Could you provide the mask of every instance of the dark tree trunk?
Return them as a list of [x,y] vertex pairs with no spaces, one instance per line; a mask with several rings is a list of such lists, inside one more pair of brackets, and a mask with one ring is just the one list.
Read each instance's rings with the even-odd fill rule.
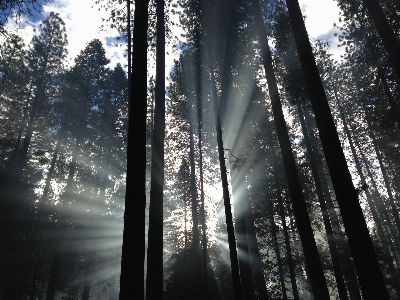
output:
[[278,265],[279,275],[279,280],[282,292],[282,298],[283,300],[287,300],[287,294],[285,282],[285,278],[283,268],[283,263],[280,252],[277,235],[277,231],[278,229],[275,223],[274,214],[274,205],[272,201],[272,197],[271,199],[266,199],[267,202],[268,200],[267,207],[267,213],[270,220],[271,228],[271,234],[273,239],[274,249],[275,252]]
[[40,255],[42,245],[42,241],[40,238],[36,246],[37,247],[36,251],[34,268],[33,272],[32,281],[32,285],[29,298],[30,300],[34,300],[37,292],[36,286],[38,278],[39,269]]
[[[61,148],[61,143],[63,142],[65,134],[65,127],[62,121],[61,127],[59,132],[59,136],[55,147],[51,162],[50,167],[47,174],[44,188],[43,193],[41,197],[39,210],[39,214],[44,214],[40,211],[42,211],[47,200],[47,196],[50,189],[50,184],[53,177],[54,176],[55,166],[57,160],[58,154]],[[39,222],[41,221],[39,218]]]
[[57,279],[58,277],[60,266],[61,257],[59,251],[56,249],[53,254],[53,258],[52,259],[50,276],[47,289],[46,296],[46,300],[54,300],[56,288]]
[[[203,164],[202,141],[202,122],[203,124],[202,116],[203,112],[202,108],[203,102],[203,86],[202,82],[204,70],[203,72],[202,68],[203,66],[201,57],[203,48],[202,45],[200,31],[200,29],[197,25],[195,30],[196,58],[196,77],[197,99],[198,130],[198,140],[199,158],[200,192],[200,215],[202,231],[202,267],[203,283],[202,293],[204,300],[208,295],[208,273],[207,250],[206,222],[205,218],[204,201],[205,200],[204,195],[203,172]],[[203,26],[203,12],[201,8],[202,7],[198,7],[198,12],[200,15],[200,26]],[[202,6],[202,1],[197,2]]]
[[[20,150],[21,141],[23,132],[25,125],[26,119],[28,115],[28,111],[33,84],[33,82],[31,82],[25,105],[23,111],[23,115],[20,124],[17,139],[15,143],[13,152],[10,159],[12,171],[14,171],[15,163],[15,161],[18,156],[18,154]],[[14,174],[17,175],[18,177],[18,174]]]
[[277,196],[278,200],[279,212],[280,215],[283,228],[283,231],[285,239],[285,245],[287,253],[287,258],[289,270],[289,272],[292,288],[293,293],[293,297],[295,300],[299,300],[298,288],[297,287],[295,270],[290,241],[288,230],[286,223],[285,213],[284,212],[283,199],[281,195],[281,192],[278,181],[277,184]]
[[[391,261],[392,257],[393,257],[393,262],[395,262],[398,266],[399,260],[396,247],[393,244],[392,239],[384,237],[381,243],[389,243],[389,248],[393,254],[390,257],[390,252],[388,251],[386,246],[384,252],[387,260],[391,260],[387,262],[391,275],[395,278],[394,280],[395,290],[396,288],[397,299],[400,299],[400,288],[399,275],[399,271],[394,269]],[[392,219],[387,210],[385,206],[382,202],[382,198],[380,194],[375,197],[375,202],[379,202],[375,207],[379,208],[383,215],[383,219],[386,220],[387,225],[387,229],[390,235],[394,238],[397,234],[393,231],[395,231],[390,221]],[[370,169],[370,165],[367,160],[358,142],[357,138],[355,138],[354,141],[355,144],[359,150],[360,155],[361,153],[361,158],[364,163],[366,169],[371,181],[372,185],[376,192],[379,191],[374,179],[374,178]],[[383,228],[381,234],[384,234]],[[377,151],[379,149],[374,149]]]
[[[346,280],[348,290],[349,290],[350,299],[355,300],[361,300],[361,296],[358,282],[357,278],[351,257],[350,249],[348,243],[345,239],[344,234],[340,226],[338,216],[336,212],[335,207],[326,178],[323,174],[325,169],[322,168],[320,163],[318,167],[321,175],[320,177],[321,183],[323,187],[324,195],[326,202],[332,227],[333,233],[336,236],[338,252],[341,253],[340,257],[345,280]],[[313,153],[319,153],[318,143],[317,139],[312,132],[309,135],[311,142],[312,149]],[[311,119],[308,113],[308,109],[303,112],[307,115],[306,119]]]
[[[198,107],[199,113],[199,131],[198,133],[199,137],[198,139],[199,157],[200,185],[200,200],[201,202],[200,213],[202,232],[202,262],[203,284],[203,289],[202,293],[206,299],[208,293],[208,271],[207,248],[206,224],[205,213],[205,203],[203,179],[203,166],[202,143],[202,133],[201,129],[202,127],[201,125],[202,121],[201,104],[200,102]],[[199,98],[199,102],[202,100]]]
[[192,219],[193,223],[192,234],[192,243],[193,251],[197,251],[199,244],[199,240],[198,217],[198,213],[197,206],[198,208],[197,197],[196,177],[195,173],[194,140],[194,126],[193,117],[189,115],[190,123],[190,134],[189,138],[190,148],[190,181],[191,201]]
[[228,242],[229,246],[232,275],[234,294],[235,300],[239,300],[243,299],[242,296],[241,284],[239,272],[239,268],[234,229],[232,215],[229,192],[228,186],[227,173],[225,162],[224,153],[222,134],[222,131],[219,113],[219,108],[216,90],[215,81],[213,70],[211,70],[211,81],[213,92],[215,116],[218,150],[223,193],[224,205],[225,209],[226,223],[228,235]]
[[399,129],[400,127],[400,114],[397,112],[396,107],[397,103],[392,94],[389,88],[384,71],[382,68],[378,67],[378,76],[381,82],[385,93],[388,99],[391,111],[393,116],[396,120],[398,124]]
[[[49,53],[45,57],[43,67],[38,78],[36,88],[35,95],[32,101],[32,106],[28,122],[27,127],[21,149],[19,150],[18,157],[17,167],[15,171],[17,176],[21,176],[19,175],[27,162],[27,155],[33,134],[36,117],[37,110],[39,105],[39,102],[44,100],[45,94],[46,85],[44,81],[45,74],[47,69],[47,65]],[[49,46],[51,42],[51,38],[49,44]],[[31,93],[31,88],[29,93]]]
[[[202,232],[202,262],[203,284],[203,289],[202,293],[206,299],[208,293],[208,273],[207,250],[206,222],[205,215],[205,203],[203,177],[203,164],[202,141],[202,96],[201,89],[202,85],[200,79],[199,81],[200,74],[198,74],[198,82],[197,86],[198,90],[198,140],[199,158],[200,192],[200,203],[201,201],[200,213]],[[200,69],[200,63],[197,68]]]
[[256,18],[256,25],[259,38],[268,87],[275,123],[282,155],[285,172],[288,183],[290,196],[292,203],[305,256],[306,263],[310,272],[310,278],[312,285],[314,294],[317,299],[329,299],[329,294],[322,267],[318,252],[306,206],[299,177],[297,171],[295,162],[283,113],[272,63],[272,56],[268,44],[266,31],[262,17],[259,3],[257,0],[253,0],[254,13]]
[[314,154],[312,150],[311,143],[308,133],[301,105],[301,104],[298,100],[297,104],[297,108],[301,125],[302,132],[303,134],[312,173],[320,206],[321,211],[326,233],[327,234],[328,244],[332,260],[333,268],[334,273],[339,294],[339,299],[343,300],[348,299],[347,294],[346,288],[344,280],[337,247],[335,241],[326,203],[324,197],[320,176],[318,171],[317,164]]
[[231,171],[233,202],[236,228],[235,228],[237,243],[237,247],[239,263],[241,283],[243,298],[245,300],[253,300],[255,297],[251,264],[248,240],[247,238],[248,234],[246,228],[246,215],[247,215],[245,202],[249,203],[247,199],[241,195],[244,195],[243,190],[246,189],[244,175],[241,171],[232,166]]
[[[61,259],[61,249],[62,245],[58,242],[52,241],[54,249],[53,260],[51,267],[48,289],[46,297],[46,300],[53,300],[55,291],[55,285],[59,277],[59,263]],[[73,191],[73,180],[76,170],[76,165],[78,153],[78,140],[76,140],[72,152],[72,158],[71,162],[69,166],[69,171],[66,185],[63,193],[61,196],[62,201],[69,199],[71,199]],[[66,216],[62,211],[59,218],[57,228],[58,232],[66,226]],[[69,239],[66,237],[62,237],[66,240]]]
[[131,80],[129,105],[136,108],[129,110],[128,144],[127,157],[127,170],[125,203],[124,226],[121,264],[120,295],[121,300],[144,299],[144,274],[145,240],[146,172],[146,125],[147,103],[147,39],[148,17],[148,0],[135,1],[134,26],[134,30],[133,34],[135,42],[133,46],[133,58],[132,65],[135,69],[133,70]]
[[165,42],[164,7],[164,0],[157,0],[156,5],[157,25],[156,68],[155,103],[154,118],[154,126],[152,144],[151,183],[150,198],[149,221],[147,267],[146,298],[153,300],[163,299],[163,196],[164,174],[164,142],[165,120]]
[[[380,240],[385,257],[391,257],[388,247],[390,246],[390,242],[387,238],[380,219],[378,214],[377,205],[374,203],[373,198],[369,190],[367,189],[365,190],[367,202],[371,212],[373,220],[376,226],[378,234],[379,240]],[[356,151],[353,140],[351,136],[350,130],[348,125],[342,108],[339,102],[337,102],[345,133],[349,142],[350,147],[355,163],[357,171],[361,179],[362,183],[366,183],[366,179],[363,173],[361,164]],[[395,272],[392,267],[391,263],[386,262],[388,267],[391,271],[391,273]]]
[[93,279],[93,275],[95,271],[94,262],[95,264],[95,253],[93,252],[88,252],[87,250],[85,260],[84,279],[84,283],[82,295],[82,300],[89,300],[91,286]]
[[[382,156],[380,150],[379,150],[375,135],[372,130],[371,127],[371,123],[369,119],[368,115],[366,115],[366,119],[369,131],[370,136],[372,139],[373,146],[378,160],[384,181],[385,187],[387,191],[388,194],[389,204],[391,208],[394,219],[395,226],[397,230],[396,236],[399,237],[400,235],[400,218],[398,210],[395,203],[394,196],[392,192],[391,185],[390,187],[389,177],[387,173],[386,167],[384,166]],[[365,106],[364,109],[365,111]]]
[[391,61],[399,79],[400,79],[400,55],[399,57],[400,49],[400,43],[397,38],[395,33],[389,23],[386,17],[378,0],[363,0],[363,2],[367,8],[368,12],[372,19],[379,35]]
[[[355,264],[361,288],[365,299],[380,299],[384,300],[389,298],[375,252],[359,202],[357,192],[353,185],[352,180],[334,123],[325,93],[313,55],[301,11],[297,0],[286,0],[290,19],[296,42],[298,52],[301,63],[308,92],[312,105],[323,148],[337,199],[348,238],[350,247]],[[313,272],[309,267],[310,276],[313,276]],[[319,299],[318,295],[314,293],[315,297]]]
[[72,150],[72,158],[71,162],[69,166],[69,172],[68,174],[67,183],[65,187],[63,198],[64,199],[67,197],[71,197],[73,192],[73,180],[76,170],[76,166],[79,149],[78,150],[79,145],[79,141],[77,138],[76,140]]
[[242,199],[242,203],[244,211],[245,217],[245,222],[247,237],[248,244],[250,256],[250,261],[253,268],[255,283],[258,293],[258,299],[268,300],[269,298],[264,277],[263,266],[259,250],[254,223],[254,219],[251,208],[250,201],[247,188],[245,175],[244,171],[240,170],[237,171],[239,174],[238,178],[240,186],[240,193],[243,194]]
[[[127,0],[127,40],[128,44],[127,49],[128,71],[128,99],[130,99],[131,80],[132,68],[132,61],[131,63],[132,57],[132,45],[131,26],[131,0]],[[128,103],[128,115],[129,113],[129,101]]]
[[[36,95],[32,102],[32,106],[24,138],[22,142],[22,145],[20,149],[19,148],[20,139],[17,139],[17,142],[15,146],[15,150],[19,150],[15,153],[18,153],[15,164],[16,168],[13,170],[15,175],[19,178],[21,177],[21,173],[27,162],[27,155],[28,151],[31,141],[33,133],[36,115],[37,105],[38,100],[39,102],[39,97],[40,96]],[[23,124],[20,129],[21,134],[22,132]]]

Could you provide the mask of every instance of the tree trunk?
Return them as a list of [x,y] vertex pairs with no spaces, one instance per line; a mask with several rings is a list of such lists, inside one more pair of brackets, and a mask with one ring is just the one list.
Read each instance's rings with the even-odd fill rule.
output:
[[[319,163],[319,170],[321,183],[323,187],[326,202],[334,236],[336,236],[338,252],[341,253],[340,257],[342,266],[342,270],[347,284],[347,288],[349,291],[350,299],[355,300],[361,300],[361,296],[358,282],[357,278],[351,257],[350,249],[347,241],[345,240],[344,235],[340,226],[338,216],[336,212],[334,203],[329,190],[328,184],[326,178],[323,174],[325,171]],[[311,132],[309,136],[311,140],[311,144],[313,153],[319,153],[318,144],[317,138]],[[306,119],[312,118],[308,115],[307,115]],[[308,114],[307,110],[303,111]]]
[[14,169],[15,165],[14,165],[19,153],[20,149],[19,148],[21,143],[22,135],[28,113],[28,109],[30,101],[30,99],[32,91],[33,82],[31,82],[25,105],[23,110],[23,114],[22,119],[20,123],[17,139],[15,143],[13,152],[10,159],[10,166],[12,169],[13,173],[17,176],[19,175],[14,173]]
[[[16,156],[15,169],[13,170],[15,175],[19,178],[21,177],[21,173],[27,162],[27,155],[33,133],[36,115],[37,105],[40,96],[36,95],[33,100],[26,131],[25,136],[23,140],[21,149],[19,150],[20,138],[18,138],[15,146],[15,150],[18,155]],[[20,128],[20,133],[22,133],[23,124]]]
[[164,174],[164,142],[165,120],[165,42],[164,7],[164,0],[157,0],[156,8],[157,22],[156,28],[157,32],[156,61],[156,77],[155,96],[154,127],[152,145],[151,180],[149,220],[147,266],[146,299],[157,300],[163,298],[163,196]]
[[36,295],[36,287],[38,276],[39,263],[40,259],[40,255],[42,244],[42,239],[39,239],[39,240],[36,246],[37,247],[36,252],[35,259],[34,270],[32,278],[32,285],[29,298],[30,300],[34,300]]
[[399,57],[400,49],[400,43],[397,38],[395,33],[389,23],[386,17],[378,0],[363,0],[364,5],[366,6],[369,14],[374,23],[378,33],[387,52],[399,79],[400,79],[400,55]]
[[53,254],[50,276],[47,289],[46,296],[46,300],[54,300],[56,288],[56,285],[58,277],[60,266],[61,257],[59,252],[57,248]]
[[242,300],[242,295],[241,284],[240,280],[238,259],[236,247],[235,235],[234,230],[231,207],[230,200],[228,185],[226,165],[225,164],[224,152],[222,136],[222,131],[219,113],[219,110],[215,81],[213,70],[211,70],[212,84],[214,102],[215,118],[217,138],[218,150],[223,193],[224,205],[225,209],[226,223],[228,234],[228,242],[229,246],[232,275],[234,294],[235,300]]
[[[65,122],[62,122],[61,127],[59,132],[59,136],[55,147],[51,162],[50,167],[47,174],[44,189],[41,198],[39,206],[39,214],[41,213],[40,211],[44,209],[43,208],[47,200],[47,196],[50,189],[50,184],[54,174],[55,166],[57,160],[58,154],[61,148],[61,143],[63,142],[65,133],[65,126],[62,124]],[[39,222],[41,221],[39,218]]]
[[288,232],[288,228],[286,224],[286,220],[284,212],[283,199],[281,195],[281,192],[278,181],[276,184],[277,190],[277,192],[279,211],[283,228],[284,238],[285,236],[285,245],[287,253],[287,258],[289,269],[289,271],[291,282],[293,294],[293,299],[297,300],[301,299],[299,297],[295,275],[295,269],[294,264],[291,247],[290,244],[290,240]]
[[[385,187],[387,191],[389,200],[389,204],[391,208],[394,219],[394,222],[397,229],[397,237],[399,237],[400,235],[400,217],[395,202],[391,187],[390,186],[389,177],[387,173],[386,168],[383,163],[383,161],[381,153],[378,147],[378,144],[376,140],[375,135],[372,130],[371,127],[371,123],[369,119],[368,115],[366,115],[366,119],[370,136],[372,139],[373,144],[375,151],[377,157],[384,181]],[[365,111],[365,106],[364,109]]]
[[123,238],[121,267],[120,290],[120,300],[140,299],[144,299],[144,274],[145,240],[146,172],[146,125],[147,103],[147,39],[148,17],[148,0],[135,1],[134,26],[134,30],[133,34],[135,42],[133,46],[133,59],[132,64],[135,68],[132,74],[130,92],[129,106],[136,108],[129,110],[128,142],[125,205]]
[[[368,205],[371,211],[372,216],[377,229],[379,240],[380,240],[385,257],[391,257],[390,253],[387,248],[390,247],[391,242],[387,238],[379,217],[376,204],[374,202],[369,190],[367,188],[365,191]],[[349,142],[351,151],[354,159],[357,171],[363,183],[366,183],[366,179],[363,173],[362,169],[361,164],[357,155],[355,148],[347,122],[344,115],[343,110],[339,103],[337,102],[339,110],[343,123],[345,133]],[[391,270],[391,274],[395,272],[391,263],[386,261],[387,266]]]
[[[197,25],[195,30],[196,60],[196,77],[197,99],[198,130],[198,140],[199,158],[200,192],[200,203],[201,201],[200,213],[202,232],[202,263],[203,283],[202,293],[204,300],[208,295],[208,273],[207,250],[207,245],[206,226],[204,204],[204,200],[203,167],[202,139],[202,125],[203,121],[202,119],[203,91],[202,76],[204,72],[202,69],[203,66],[201,57],[202,55],[202,49],[203,49],[201,41],[200,29]],[[203,26],[203,11],[199,6],[198,8],[200,16],[200,26]],[[198,2],[201,3],[202,1]]]
[[190,134],[189,138],[190,148],[190,180],[191,200],[192,219],[193,223],[192,234],[192,243],[193,251],[197,251],[199,244],[198,216],[198,212],[197,209],[198,205],[197,200],[197,191],[196,182],[194,148],[194,126],[193,117],[189,115],[190,123]]
[[250,203],[250,201],[246,184],[246,180],[244,171],[238,170],[240,177],[239,175],[238,179],[241,185],[240,192],[244,194],[242,198],[242,202],[244,209],[247,237],[248,244],[250,256],[250,261],[253,268],[255,282],[258,294],[258,299],[268,300],[269,298],[264,277],[263,266],[259,250],[254,223],[254,220]]
[[[128,44],[127,49],[128,71],[128,99],[130,99],[131,80],[132,68],[132,61],[131,63],[132,57],[132,45],[131,26],[131,0],[127,0],[127,40]],[[128,116],[129,114],[129,100],[128,102]]]
[[378,67],[378,77],[379,77],[383,87],[385,93],[388,99],[391,111],[398,124],[399,130],[400,128],[400,115],[397,111],[396,108],[396,104],[397,104],[389,88],[384,71],[381,67]]
[[236,228],[235,228],[237,243],[237,247],[239,263],[241,283],[243,299],[246,300],[254,300],[255,298],[252,273],[248,239],[248,234],[246,228],[246,216],[249,213],[245,211],[248,207],[244,203],[249,201],[244,196],[245,189],[246,189],[244,176],[243,171],[237,170],[233,165],[231,171],[232,188],[235,222]]
[[84,285],[82,295],[82,300],[89,300],[91,285],[93,280],[93,276],[95,271],[94,262],[95,264],[95,252],[88,252],[88,250],[86,250],[85,260],[84,279]]
[[300,181],[291,147],[288,133],[283,113],[275,76],[272,64],[272,56],[268,44],[266,31],[262,17],[259,2],[256,0],[252,1],[256,21],[256,25],[262,52],[263,62],[265,70],[274,118],[283,160],[285,172],[288,183],[290,195],[304,251],[306,263],[310,272],[310,278],[312,285],[314,294],[317,299],[329,299],[329,294],[320,259],[315,259],[319,256],[304,198]]
[[271,232],[273,240],[274,246],[274,252],[275,250],[278,265],[279,275],[279,280],[282,292],[282,298],[283,300],[287,300],[287,293],[286,289],[284,273],[283,268],[283,262],[281,257],[280,252],[277,236],[277,233],[276,235],[278,229],[275,223],[274,214],[273,204],[272,199],[265,199],[270,203],[267,203],[267,213],[270,220],[271,226]]
[[[357,192],[353,185],[352,180],[334,123],[325,93],[313,55],[301,11],[297,0],[286,0],[290,19],[296,42],[298,52],[301,63],[309,97],[311,101],[327,163],[330,173],[346,231],[364,299],[389,299],[389,298],[375,252],[359,202]],[[311,277],[314,272],[308,267]],[[318,295],[314,293],[314,296],[319,299]]]
[[337,247],[335,241],[326,203],[324,198],[322,186],[318,171],[316,160],[312,150],[311,143],[308,133],[301,105],[301,104],[298,100],[297,104],[297,108],[301,125],[301,127],[306,147],[312,173],[320,206],[321,211],[324,225],[327,236],[329,249],[331,255],[334,273],[339,294],[339,299],[343,300],[348,299],[347,294],[346,288],[341,267]]

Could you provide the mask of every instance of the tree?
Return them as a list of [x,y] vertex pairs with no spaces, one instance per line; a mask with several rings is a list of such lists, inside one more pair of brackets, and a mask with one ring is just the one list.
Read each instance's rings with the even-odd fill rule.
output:
[[228,234],[228,241],[229,245],[232,276],[235,300],[239,300],[242,299],[241,281],[240,280],[238,259],[237,254],[235,236],[233,223],[232,218],[230,199],[228,187],[227,172],[225,163],[221,123],[219,113],[219,107],[217,95],[216,90],[215,81],[213,73],[211,73],[211,79],[213,92],[212,95],[214,101],[215,119],[217,138],[219,160],[220,162],[220,168],[223,191],[224,204],[225,210],[226,223]]
[[[8,120],[2,124],[1,129],[2,135],[0,140],[1,150],[1,156],[3,161],[11,157],[12,150],[15,150],[15,135],[22,135],[22,129],[21,124],[25,123],[29,101],[26,98],[27,90],[29,86],[29,76],[28,69],[26,65],[26,49],[22,38],[16,35],[10,35],[1,49],[0,72],[1,76],[0,89],[0,94],[2,102],[2,118]],[[22,120],[20,120],[22,113]]]
[[290,195],[293,206],[306,260],[306,264],[309,271],[312,288],[315,297],[319,299],[329,299],[329,295],[320,259],[314,259],[319,256],[304,199],[301,186],[292,152],[281,105],[275,76],[273,70],[271,53],[268,45],[267,36],[261,14],[261,9],[257,1],[253,1],[253,7],[256,18],[256,25],[261,47],[261,53],[263,60],[271,101],[274,118],[282,155],[286,177],[288,182]]
[[33,133],[35,124],[40,114],[46,113],[46,104],[54,94],[55,86],[52,86],[55,82],[56,77],[62,70],[63,61],[67,53],[66,47],[68,43],[66,33],[65,24],[58,14],[51,12],[47,18],[43,22],[40,26],[39,35],[34,37],[32,41],[32,48],[29,54],[29,62],[33,84],[33,97],[29,114],[29,119],[26,125],[26,132],[21,147],[18,151],[17,165],[13,171],[17,174],[21,173],[27,161],[27,156]]
[[[120,299],[144,299],[144,274],[145,228],[145,213],[146,195],[145,191],[146,173],[146,124],[147,102],[147,44],[148,12],[148,0],[136,2],[135,7],[133,36],[135,41],[133,46],[132,65],[134,69],[132,72],[129,105],[133,109],[129,109],[128,146],[126,187],[124,227],[122,252],[121,269],[121,284]],[[135,241],[132,240],[132,236],[135,236]]]
[[367,8],[370,15],[375,25],[381,39],[388,54],[399,79],[400,79],[400,59],[398,55],[400,48],[400,44],[394,32],[386,18],[381,6],[377,0],[362,0]]
[[165,115],[165,38],[164,15],[164,0],[158,0],[156,9],[157,17],[156,81],[155,92],[154,127],[152,145],[151,180],[149,221],[149,241],[147,263],[146,297],[149,299],[161,299],[163,294],[163,196],[164,174],[164,149]]
[[[335,191],[336,197],[340,207],[341,213],[348,237],[351,251],[354,259],[361,288],[365,298],[376,299],[377,297],[388,299],[388,295],[378,263],[372,243],[358,199],[357,192],[353,185],[351,177],[338,137],[334,123],[326,97],[315,62],[298,2],[294,0],[287,0],[289,15],[297,46],[297,48],[309,94],[316,120],[322,144]],[[370,262],[365,265],[365,261]]]
[[42,8],[42,6],[48,1],[28,0],[30,1],[12,0],[0,1],[0,34],[7,35],[8,34],[5,28],[6,23],[9,18],[14,19],[18,23],[22,21],[20,20],[26,17],[31,17],[39,12]]

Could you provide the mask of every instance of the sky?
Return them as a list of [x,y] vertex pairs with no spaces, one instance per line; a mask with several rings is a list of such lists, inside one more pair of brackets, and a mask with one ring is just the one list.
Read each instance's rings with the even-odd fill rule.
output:
[[303,12],[305,11],[307,17],[305,21],[306,26],[309,36],[313,39],[319,39],[330,42],[331,46],[330,52],[334,55],[334,58],[338,60],[340,59],[340,55],[344,53],[344,49],[336,46],[339,44],[338,38],[333,36],[335,32],[340,32],[332,25],[335,23],[339,25],[339,9],[335,1],[331,0],[298,0]]
[[[116,37],[118,34],[116,30],[109,30],[103,33],[99,30],[102,20],[107,14],[104,9],[98,9],[93,0],[70,0],[66,1],[60,0],[50,1],[43,7],[42,18],[48,15],[51,11],[58,12],[66,24],[67,33],[69,42],[68,51],[68,58],[69,64],[72,64],[74,59],[85,46],[89,42],[95,38],[101,39],[106,49],[107,57],[111,60],[110,67],[114,67],[119,61],[123,66],[127,64],[124,55],[124,47],[117,47],[110,43],[110,37]],[[342,49],[337,47],[338,42],[337,38],[333,36],[334,32],[333,23],[338,23],[339,14],[339,10],[333,0],[299,0],[302,10],[307,15],[306,22],[306,26],[310,37],[313,39],[319,38],[330,42],[332,46],[331,51],[335,58],[339,60]],[[15,29],[16,25],[9,21],[9,27],[18,32],[25,40],[28,45],[33,35],[33,30],[40,22],[40,14],[32,18],[22,25],[22,29]],[[172,66],[174,57],[170,52],[167,56],[167,75],[169,71],[168,65]]]

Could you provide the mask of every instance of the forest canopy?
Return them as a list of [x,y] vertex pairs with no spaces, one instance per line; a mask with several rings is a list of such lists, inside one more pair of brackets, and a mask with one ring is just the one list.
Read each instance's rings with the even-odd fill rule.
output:
[[[400,176],[400,109],[399,105],[400,63],[400,5],[396,0],[335,0],[340,12],[340,18],[331,33],[338,38],[342,52],[341,57],[332,55],[332,46],[328,41],[310,39],[304,24],[305,15],[297,0],[247,0],[111,1],[97,0],[92,5],[105,13],[101,30],[111,32],[105,41],[94,36],[73,59],[69,59],[69,26],[59,13],[46,7],[31,40],[9,27],[10,17],[30,18],[32,8],[40,15],[43,2],[2,1],[0,7],[7,7],[0,16],[0,32],[3,41],[0,51],[0,299],[84,299],[165,299],[169,300],[204,299],[400,299],[400,219],[399,214]],[[110,44],[121,45],[125,56],[116,60]]]

